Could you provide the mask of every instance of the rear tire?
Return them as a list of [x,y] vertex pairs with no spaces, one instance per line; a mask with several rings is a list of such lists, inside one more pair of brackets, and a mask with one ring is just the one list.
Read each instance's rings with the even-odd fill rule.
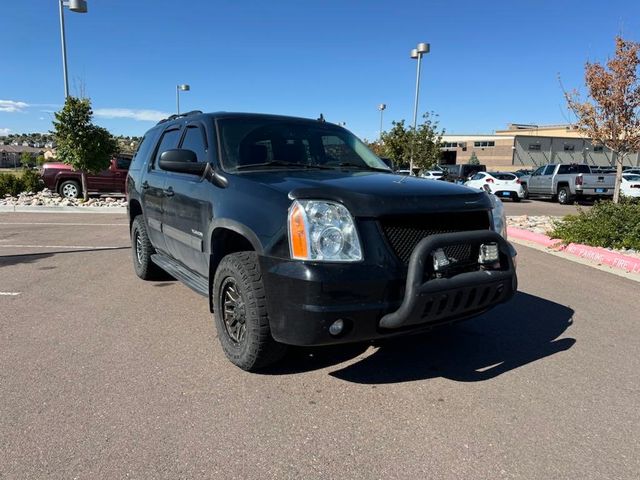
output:
[[266,295],[256,252],[240,252],[225,256],[220,263],[216,272],[212,291],[216,326],[220,343],[227,358],[235,365],[246,371],[255,371],[273,364],[280,360],[288,348],[272,339],[266,305]]
[[559,189],[557,197],[558,197],[558,202],[563,205],[570,205],[574,203],[574,199],[572,195],[568,186],[564,186]]
[[162,276],[163,272],[157,265],[152,262],[151,257],[155,251],[148,237],[144,220],[142,215],[137,215],[133,221],[131,230],[132,252],[132,257],[134,269],[138,277],[144,280],[154,280],[158,279]]
[[517,203],[521,201],[521,199],[518,195],[517,193],[513,196],[512,197],[512,201]]
[[80,197],[81,192],[81,188],[78,182],[72,180],[68,180],[61,183],[59,187],[58,192],[62,197],[71,199],[75,199]]

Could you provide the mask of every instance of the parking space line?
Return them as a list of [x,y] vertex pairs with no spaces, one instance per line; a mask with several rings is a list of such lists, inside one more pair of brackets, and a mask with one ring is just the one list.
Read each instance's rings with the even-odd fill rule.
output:
[[16,296],[18,295],[22,293],[20,292],[0,292],[0,296]]
[[128,223],[77,223],[55,222],[0,222],[0,225],[27,225],[29,226],[34,225],[38,225],[55,226],[59,225],[70,226],[128,226]]
[[11,244],[9,245],[0,245],[0,248],[30,248],[53,249],[86,249],[101,250],[120,249],[127,248],[130,246],[94,246],[62,245],[25,245]]

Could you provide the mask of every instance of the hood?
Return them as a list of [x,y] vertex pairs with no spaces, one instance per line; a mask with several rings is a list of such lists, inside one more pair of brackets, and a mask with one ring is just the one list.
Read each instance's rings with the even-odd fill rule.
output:
[[379,216],[384,215],[469,210],[487,210],[491,208],[491,201],[486,193],[460,185],[439,181],[380,172],[327,171],[323,170],[303,171],[293,171],[274,170],[268,171],[245,173],[240,176],[285,194],[291,199],[323,199],[336,201],[345,205],[354,216]]

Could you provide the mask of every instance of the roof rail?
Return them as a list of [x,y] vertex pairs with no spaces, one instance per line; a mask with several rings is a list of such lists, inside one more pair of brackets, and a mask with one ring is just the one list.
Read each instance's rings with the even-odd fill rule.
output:
[[187,112],[180,114],[174,114],[164,119],[160,120],[157,124],[158,125],[165,122],[175,120],[175,119],[189,116],[193,115],[202,114],[203,112],[199,110],[195,110]]

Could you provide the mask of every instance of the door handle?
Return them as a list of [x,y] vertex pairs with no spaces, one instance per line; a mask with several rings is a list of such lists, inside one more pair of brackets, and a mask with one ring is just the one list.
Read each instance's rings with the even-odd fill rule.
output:
[[163,190],[165,195],[165,196],[170,197],[174,195],[174,191],[172,187],[170,185],[169,187]]
[[144,189],[148,189],[149,187],[149,185],[147,181],[145,181],[141,184],[141,188]]

